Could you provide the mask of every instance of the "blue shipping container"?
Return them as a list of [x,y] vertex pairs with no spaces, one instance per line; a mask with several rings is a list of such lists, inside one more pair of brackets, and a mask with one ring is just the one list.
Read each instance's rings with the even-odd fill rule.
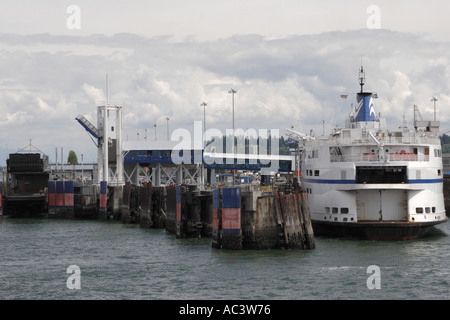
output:
[[241,202],[240,195],[240,188],[238,187],[236,188],[226,188],[222,189],[222,208],[240,208],[240,200]]

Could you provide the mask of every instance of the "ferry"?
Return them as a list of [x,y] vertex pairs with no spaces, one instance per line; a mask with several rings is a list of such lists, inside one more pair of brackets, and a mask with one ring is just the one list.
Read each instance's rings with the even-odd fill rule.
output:
[[405,124],[395,129],[387,129],[385,120],[376,114],[374,107],[377,93],[364,91],[365,75],[363,65],[359,71],[360,92],[356,93],[356,103],[349,115],[344,128],[334,128],[330,136],[320,136],[308,135],[289,129],[290,135],[298,141],[301,152],[300,170],[302,188],[307,191],[314,234],[318,236],[333,236],[371,240],[410,240],[425,235],[432,227],[447,221],[443,191],[443,164],[438,121],[423,121],[416,105],[414,112],[414,128],[408,128]]

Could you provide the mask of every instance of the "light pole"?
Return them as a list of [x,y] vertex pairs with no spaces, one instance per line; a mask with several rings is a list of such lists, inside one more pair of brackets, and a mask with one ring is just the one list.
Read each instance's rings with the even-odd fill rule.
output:
[[[230,94],[232,94],[232,121],[233,135],[234,137],[234,128],[235,130],[234,121],[234,94],[238,92],[232,88],[227,92]],[[234,142],[233,140],[233,144],[234,146]]]
[[170,140],[169,137],[169,119],[170,121],[169,117],[166,117],[167,123],[167,140],[169,141]]
[[[203,102],[199,105],[202,106],[203,106],[204,112],[204,121],[203,128],[204,133],[206,132],[206,115],[205,111],[207,104],[208,103]],[[204,135],[203,133],[203,138],[204,142],[206,142],[205,139],[206,139],[205,134]]]
[[434,101],[434,121],[436,121],[436,101],[437,101],[439,100],[435,97],[434,96],[431,100],[433,103]]
[[[233,154],[235,154],[235,139],[234,132],[235,128],[234,121],[234,94],[238,92],[232,88],[227,92],[232,95],[232,120],[233,138],[232,136],[233,142]],[[233,187],[235,184],[235,172],[237,171],[233,169]]]
[[154,125],[155,131],[155,142],[156,140],[156,133],[157,125],[155,121]]
[[203,106],[204,112],[204,131],[206,131],[206,119],[205,112],[205,108],[207,105],[207,103],[203,102],[199,105],[202,106]]
[[[204,112],[203,138],[202,139],[203,147],[202,154],[202,158],[203,158],[205,146],[206,146],[206,138],[205,134],[206,130],[206,114],[205,110],[207,105],[207,103],[203,102],[199,105],[203,106]],[[202,160],[201,173],[202,173],[201,176],[202,188],[204,188],[205,182],[205,169],[203,161]]]

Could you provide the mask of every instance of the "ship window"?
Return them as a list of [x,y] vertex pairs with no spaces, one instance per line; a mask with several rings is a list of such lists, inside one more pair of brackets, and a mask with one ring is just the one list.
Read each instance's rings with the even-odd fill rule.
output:
[[430,213],[430,207],[426,207],[425,209],[425,213]]
[[330,207],[325,207],[325,213],[330,213]]
[[423,213],[423,208],[421,207],[416,207],[416,213]]
[[435,213],[436,211],[436,207],[432,207],[432,213]]
[[337,207],[333,207],[332,209],[332,213],[338,213],[338,208]]
[[442,170],[438,169],[438,176],[441,176],[441,171]]
[[372,184],[395,183],[407,183],[407,172],[406,167],[390,167],[392,166],[386,167],[369,166],[367,167],[356,167],[356,183],[361,184]]
[[341,208],[341,214],[348,214],[349,213],[349,209],[347,208]]
[[314,173],[315,176],[319,176],[320,172],[319,170],[315,170]]

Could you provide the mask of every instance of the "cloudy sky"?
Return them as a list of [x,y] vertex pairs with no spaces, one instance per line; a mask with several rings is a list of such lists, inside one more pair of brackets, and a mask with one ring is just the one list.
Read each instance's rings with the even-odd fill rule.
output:
[[233,0],[103,1],[1,0],[0,9],[0,134],[3,138],[0,144],[0,163],[4,165],[6,155],[28,145],[30,141],[54,161],[56,148],[63,148],[66,154],[72,149],[87,162],[96,160],[96,149],[88,134],[75,120],[76,115],[84,115],[96,125],[96,107],[105,100],[106,73],[109,79],[109,101],[123,106],[124,124],[124,138],[130,140],[155,138],[155,122],[157,139],[167,139],[167,116],[171,132],[178,127],[193,130],[194,121],[203,121],[202,101],[206,102],[206,126],[224,131],[232,126],[231,97],[227,90],[235,88],[235,128],[282,129],[291,126],[305,132],[312,130],[322,133],[322,120],[328,133],[334,126],[343,126],[350,109],[351,100],[342,100],[339,95],[356,93],[358,89],[357,77],[362,55],[366,73],[366,89],[378,92],[377,111],[387,118],[388,126],[397,126],[405,119],[410,125],[413,118],[413,106],[417,104],[423,117],[432,120],[434,109],[430,98],[437,97],[437,114],[442,134],[450,130],[450,24],[448,20],[450,2],[442,0],[412,1],[370,1]]

